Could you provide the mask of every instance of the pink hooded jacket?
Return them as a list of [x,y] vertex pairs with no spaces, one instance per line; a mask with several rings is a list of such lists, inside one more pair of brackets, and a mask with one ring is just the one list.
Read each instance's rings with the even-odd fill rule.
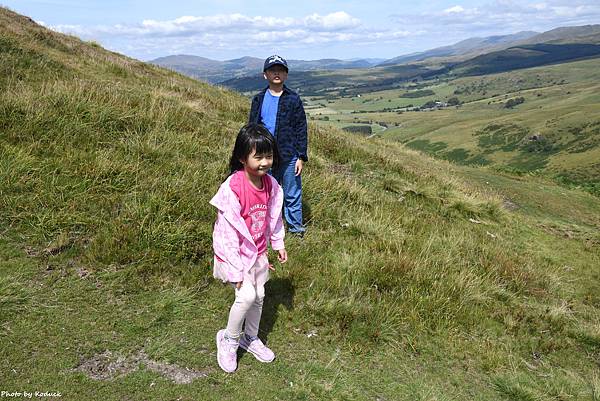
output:
[[[243,282],[244,275],[252,268],[258,256],[258,250],[241,215],[241,206],[239,200],[230,187],[231,175],[221,185],[216,195],[211,199],[210,204],[219,209],[213,233],[213,247],[215,255],[214,269],[213,273],[214,277],[225,282]],[[269,198],[266,233],[267,243],[275,250],[285,249],[283,238],[285,234],[282,219],[283,192],[280,186],[272,176],[268,175],[266,177],[271,180],[271,193]],[[215,258],[218,257],[223,263]]]

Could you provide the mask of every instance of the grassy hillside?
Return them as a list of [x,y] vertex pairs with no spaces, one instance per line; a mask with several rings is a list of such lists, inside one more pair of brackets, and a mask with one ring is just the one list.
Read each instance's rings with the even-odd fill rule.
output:
[[[304,240],[287,239],[290,262],[280,266],[269,283],[261,333],[279,356],[273,364],[263,365],[244,354],[234,376],[221,372],[215,362],[214,333],[223,326],[232,297],[231,289],[211,279],[211,229],[215,215],[207,203],[222,181],[235,134],[247,117],[246,98],[104,50],[97,46],[45,30],[28,19],[0,8],[0,225],[0,391],[60,392],[63,399],[250,399],[511,400],[560,399],[597,400],[600,396],[600,283],[599,226],[600,202],[585,193],[561,189],[544,180],[498,176],[426,158],[396,143],[348,135],[336,130],[310,126],[310,161],[304,178],[308,233]],[[547,204],[536,206],[534,192],[547,192]],[[503,185],[517,192],[509,201],[498,189]]]
[[522,44],[551,43],[593,43],[597,44],[600,43],[600,24],[593,25],[589,25],[568,27],[559,27],[535,36],[526,40]]
[[583,43],[579,44],[545,44],[540,44],[526,45],[515,47],[478,56],[464,62],[458,64],[452,67],[452,73],[464,76],[479,75],[483,75],[532,67],[556,63],[585,58],[596,57],[600,54],[600,45]]
[[[583,186],[595,193],[600,193],[600,174],[598,163],[600,155],[600,134],[598,130],[600,103],[598,96],[600,75],[600,60],[589,60],[477,77],[425,81],[394,90],[376,92],[358,97],[352,96],[329,99],[321,97],[309,98],[308,111],[312,118],[340,127],[364,123],[371,124],[374,131],[387,138],[401,141],[410,147],[461,164],[489,166],[519,173],[536,171],[556,177],[562,182]],[[429,102],[437,100],[448,104],[452,99],[461,105],[426,111],[414,111]],[[523,102],[507,107],[518,99]]]
[[487,53],[491,51],[504,49],[538,34],[533,31],[522,31],[515,34],[484,37],[475,37],[466,39],[451,45],[436,48],[422,52],[396,57],[379,64],[380,66],[401,64],[435,58],[444,58],[449,61],[471,58],[477,55]]

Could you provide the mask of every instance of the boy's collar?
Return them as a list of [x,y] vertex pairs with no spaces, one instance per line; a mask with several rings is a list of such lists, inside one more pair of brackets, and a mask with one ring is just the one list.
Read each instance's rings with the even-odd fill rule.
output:
[[[284,83],[283,88],[283,93],[288,93],[289,95],[290,91],[290,90]],[[265,87],[262,91],[262,93],[266,94],[266,92],[269,88],[269,86]]]

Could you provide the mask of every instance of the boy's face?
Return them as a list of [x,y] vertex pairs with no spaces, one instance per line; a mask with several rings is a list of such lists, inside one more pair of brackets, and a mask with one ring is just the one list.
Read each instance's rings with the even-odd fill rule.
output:
[[287,78],[288,74],[287,70],[284,66],[280,65],[275,65],[267,69],[263,74],[265,79],[269,82],[269,85],[273,84],[278,85],[283,84]]

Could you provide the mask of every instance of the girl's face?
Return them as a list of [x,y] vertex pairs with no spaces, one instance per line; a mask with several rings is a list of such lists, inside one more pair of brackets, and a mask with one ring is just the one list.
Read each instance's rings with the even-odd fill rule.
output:
[[273,154],[257,154],[254,148],[247,159],[241,161],[244,166],[245,171],[254,176],[262,177],[262,176],[266,175],[271,168],[273,164]]

